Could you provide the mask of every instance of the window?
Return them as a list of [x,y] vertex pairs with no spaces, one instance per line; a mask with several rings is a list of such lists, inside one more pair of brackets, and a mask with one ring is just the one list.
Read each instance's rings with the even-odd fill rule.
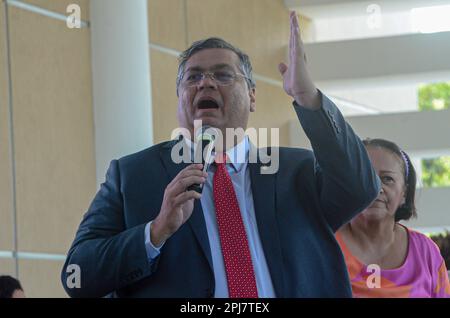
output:
[[[419,110],[423,111],[436,110],[450,109],[450,82],[446,82],[442,83],[437,83],[420,85],[418,93],[419,106]],[[422,182],[424,187],[441,187],[450,186],[450,157],[445,157],[422,159]]]

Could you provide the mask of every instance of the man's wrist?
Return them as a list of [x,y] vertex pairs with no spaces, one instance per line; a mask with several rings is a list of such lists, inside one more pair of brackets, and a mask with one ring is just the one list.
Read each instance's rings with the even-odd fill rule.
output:
[[158,222],[156,218],[150,225],[150,240],[153,245],[157,248],[159,248],[164,244],[168,237],[163,232],[159,222]]
[[294,98],[297,104],[305,108],[312,110],[317,110],[321,108],[321,97],[319,92],[316,88],[314,92],[306,93],[299,94],[294,96]]

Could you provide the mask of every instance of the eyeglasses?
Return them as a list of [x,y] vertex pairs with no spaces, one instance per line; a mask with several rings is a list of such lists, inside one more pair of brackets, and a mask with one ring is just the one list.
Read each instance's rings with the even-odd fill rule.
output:
[[219,70],[212,72],[207,72],[189,71],[183,74],[181,78],[181,85],[185,87],[191,87],[196,86],[203,80],[208,77],[220,86],[228,86],[233,84],[239,76],[248,79],[245,75],[235,72],[231,70]]

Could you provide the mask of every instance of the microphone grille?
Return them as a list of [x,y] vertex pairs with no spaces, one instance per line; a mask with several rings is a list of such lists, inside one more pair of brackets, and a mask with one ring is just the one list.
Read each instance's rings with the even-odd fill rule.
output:
[[202,126],[201,129],[198,130],[197,136],[197,140],[199,141],[203,141],[214,142],[217,132],[216,134],[217,129],[207,125],[204,126]]

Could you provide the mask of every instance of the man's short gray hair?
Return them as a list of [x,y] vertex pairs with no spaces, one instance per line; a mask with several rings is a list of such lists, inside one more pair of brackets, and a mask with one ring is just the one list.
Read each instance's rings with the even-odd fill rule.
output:
[[255,88],[256,85],[253,79],[251,62],[249,56],[239,49],[224,40],[220,38],[215,37],[211,37],[203,40],[196,41],[187,49],[180,54],[179,59],[178,73],[176,81],[177,97],[178,95],[178,89],[185,70],[185,65],[187,61],[191,56],[200,51],[206,49],[218,48],[223,49],[227,49],[232,51],[238,55],[240,62],[240,69],[246,77],[246,81],[249,89]]

